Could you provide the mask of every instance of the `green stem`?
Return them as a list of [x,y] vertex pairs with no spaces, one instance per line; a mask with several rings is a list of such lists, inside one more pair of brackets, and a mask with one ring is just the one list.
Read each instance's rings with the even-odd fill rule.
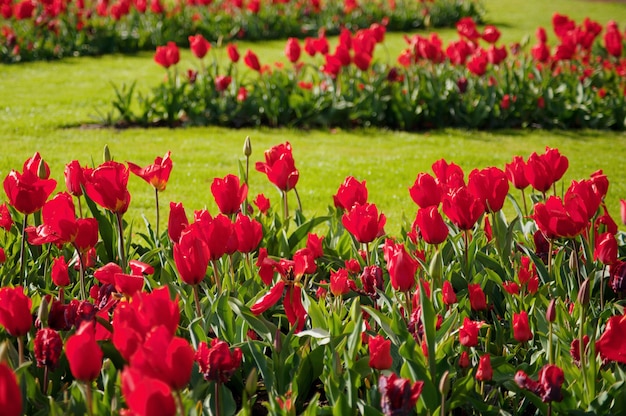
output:
[[302,211],[302,205],[300,197],[296,187],[293,188],[295,194],[298,205],[298,209],[301,213]]
[[221,396],[220,392],[221,388],[220,384],[222,384],[218,381],[216,381],[215,384],[215,415],[217,416],[221,416],[222,412],[221,411]]
[[282,202],[283,208],[283,220],[284,224],[283,225],[286,231],[288,227],[288,203],[287,192],[285,191],[281,191]]
[[469,238],[468,233],[469,233],[468,229],[463,231],[464,239],[464,254],[466,270],[466,278],[469,279],[470,277],[469,253]]
[[24,341],[23,336],[19,336],[17,337],[18,345],[18,366],[21,366],[24,362]]
[[551,280],[552,278],[552,259],[553,243],[553,239],[549,239],[549,246],[547,259],[548,265],[547,263],[548,275]]
[[26,234],[25,229],[27,225],[27,219],[28,215],[26,213],[23,218],[22,231],[22,236],[20,252],[20,274],[24,279],[23,285],[26,286],[27,284],[27,274],[26,269],[24,264],[25,262],[25,254]]
[[85,275],[85,270],[83,254],[76,246],[75,248],[76,250],[78,255],[79,265],[79,278],[80,286],[81,300],[85,300],[86,298],[86,293],[84,277]]
[[553,349],[554,351],[553,344],[553,326],[552,322],[548,321],[549,326],[549,330],[548,347],[548,354],[549,364],[554,364]]
[[196,316],[199,318],[203,317],[202,316],[201,306],[199,296],[199,291],[198,284],[194,284],[193,287],[194,297],[194,301],[196,309]]
[[222,291],[222,287],[220,278],[218,270],[218,262],[215,260],[211,260],[213,268],[215,282],[217,289],[217,294],[221,296]]
[[42,386],[42,392],[45,397],[47,394],[48,380],[48,376],[49,368],[47,364],[44,368],[43,382],[41,388]]
[[121,269],[122,267],[124,274],[127,270],[126,257],[125,253],[124,244],[123,226],[122,214],[118,212],[115,214],[117,219],[118,237],[118,251],[120,263]]
[[93,416],[93,404],[92,391],[91,382],[87,382],[86,384],[85,382],[86,400],[87,404],[86,402],[87,411],[89,416]]
[[528,213],[527,202],[526,202],[524,189],[521,189],[523,203],[524,205],[524,213],[525,217],[528,217]]
[[604,308],[604,276],[606,268],[605,264],[602,269],[602,271],[599,277],[600,283],[600,310],[601,312]]
[[580,365],[581,373],[583,380],[584,390],[588,391],[586,368],[585,350],[584,339],[584,326],[586,311],[586,306],[581,304],[580,320],[579,331],[579,343]]
[[155,237],[155,245],[157,248],[160,244],[159,243],[160,239],[159,226],[160,221],[159,202],[159,192],[157,188],[155,188],[155,194],[156,216],[156,223],[155,228],[156,232]]

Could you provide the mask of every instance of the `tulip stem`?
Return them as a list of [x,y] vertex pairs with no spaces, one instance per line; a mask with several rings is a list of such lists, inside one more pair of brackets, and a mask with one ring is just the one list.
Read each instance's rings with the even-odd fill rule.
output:
[[528,212],[527,203],[526,201],[524,189],[521,189],[522,198],[524,207],[524,216],[527,217],[528,217]]
[[194,297],[194,301],[196,309],[196,314],[198,318],[201,318],[202,316],[201,306],[199,296],[199,291],[198,284],[194,284],[193,287]]
[[298,209],[301,213],[303,211],[302,206],[301,200],[298,192],[296,187],[293,188],[295,194],[298,205]]
[[222,287],[218,270],[218,264],[217,260],[213,260],[211,261],[213,268],[215,282],[217,289],[218,295],[221,295],[222,291]]
[[288,226],[288,203],[287,192],[285,191],[281,191],[282,202],[283,208],[283,219],[285,230],[287,230]]
[[91,382],[87,382],[86,384],[85,382],[86,399],[86,403],[87,411],[89,416],[93,416],[93,402],[92,393]]
[[44,369],[43,382],[41,388],[42,386],[42,392],[45,397],[47,395],[48,379],[49,366],[45,364]]
[[547,259],[548,276],[551,280],[552,276],[552,259],[553,243],[553,239],[551,238],[550,237],[549,242],[548,252]]
[[549,328],[548,349],[548,354],[549,364],[554,364],[553,350],[554,350],[552,343],[553,343],[553,326],[551,321],[548,322]]
[[22,238],[20,252],[20,275],[24,277],[24,287],[27,283],[27,273],[24,265],[25,259],[24,260],[25,252],[26,234],[25,229],[27,225],[27,219],[28,215],[24,214],[23,222],[22,227]]
[[606,265],[604,265],[601,273],[599,277],[600,283],[600,310],[602,311],[604,308],[604,276],[606,269]]
[[122,214],[118,212],[115,214],[117,219],[118,231],[118,237],[119,235],[118,244],[118,249],[120,264],[124,273],[127,271],[126,257],[125,254],[124,244],[123,227]]
[[17,337],[18,345],[18,366],[21,366],[24,362],[24,341],[23,336],[19,336]]
[[584,390],[588,391],[587,381],[585,353],[584,334],[585,310],[587,306],[580,302],[580,314],[579,337],[579,343],[580,365],[581,373],[583,380]]
[[220,384],[222,384],[218,381],[216,381],[215,384],[215,415],[217,416],[221,416],[221,396],[220,392],[221,388]]
[[469,230],[465,230],[463,231],[464,239],[464,252],[466,271],[466,278],[469,279],[470,272],[469,257]]
[[155,189],[155,196],[156,214],[155,235],[155,247],[159,247],[160,236],[159,231],[160,216],[159,209],[159,192],[157,188],[153,188]]
[[78,254],[79,266],[79,276],[80,286],[81,300],[85,300],[86,298],[85,282],[84,281],[85,269],[83,255],[80,250],[76,247],[75,248]]

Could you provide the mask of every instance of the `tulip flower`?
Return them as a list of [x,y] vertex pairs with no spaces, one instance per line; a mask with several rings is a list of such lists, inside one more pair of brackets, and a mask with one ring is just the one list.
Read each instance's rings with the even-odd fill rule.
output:
[[6,176],[3,183],[5,191],[11,205],[19,212],[26,215],[31,214],[40,210],[56,186],[57,182],[53,179],[42,179],[30,170],[26,170],[21,174],[13,170]]
[[626,345],[623,341],[623,334],[626,329],[626,315],[614,316],[608,319],[604,331],[600,337],[596,342],[595,346],[596,350],[604,360],[615,361],[626,364]]
[[180,239],[182,232],[188,227],[189,223],[188,219],[186,215],[184,207],[182,203],[178,203],[170,202],[170,211],[168,219],[168,236],[172,242],[177,243]]
[[6,204],[7,203],[2,203],[4,204],[0,204],[0,228],[2,228],[6,231],[8,231],[12,228],[13,222],[13,220]]
[[102,207],[114,213],[124,214],[127,210],[130,203],[131,197],[127,187],[129,175],[129,169],[123,164],[113,161],[108,161],[93,169],[84,169],[85,181],[85,186],[87,194],[92,200]]
[[492,369],[490,356],[488,353],[480,357],[479,364],[477,368],[476,375],[476,379],[479,381],[490,381],[493,376],[493,371]]
[[519,370],[514,377],[515,381],[520,388],[529,390],[538,395],[543,402],[561,401],[563,399],[562,390],[562,385],[565,380],[563,370],[557,366],[552,364],[546,364],[540,369],[538,382],[532,379],[523,371]]
[[131,162],[127,162],[128,168],[132,173],[141,178],[160,192],[165,190],[173,165],[171,158],[170,157],[171,153],[169,150],[164,157],[156,157],[154,163],[143,168]]
[[258,194],[254,200],[253,201],[253,202],[257,207],[262,214],[267,214],[268,211],[270,207],[270,200],[267,198],[262,194]]
[[246,183],[241,184],[239,178],[240,177],[230,174],[222,178],[215,178],[212,183],[211,190],[219,209],[222,214],[227,215],[235,214],[241,210],[241,206],[247,197],[248,187]]
[[201,342],[195,355],[195,360],[198,364],[200,373],[202,373],[205,380],[226,383],[232,376],[236,370],[240,367],[242,359],[242,352],[240,348],[234,348],[231,352],[229,344],[216,338],[211,341],[211,346],[209,347],[206,342]]
[[515,188],[518,189],[523,190],[528,187],[530,183],[526,177],[525,172],[525,168],[526,164],[521,156],[514,156],[512,162],[505,165],[505,173],[508,179]]
[[209,249],[204,239],[200,236],[198,227],[191,226],[181,234],[180,241],[174,244],[173,253],[174,260],[182,281],[191,285],[196,285],[202,281],[205,277],[210,257]]
[[143,276],[139,275],[128,274],[120,273],[116,273],[114,276],[115,288],[117,292],[125,295],[125,296],[130,298],[134,294],[142,290],[144,284],[144,280]]
[[157,46],[156,51],[154,57],[154,61],[158,64],[162,66],[167,69],[171,66],[175,65],[179,62],[180,58],[180,52],[175,42],[169,41],[166,46]]
[[416,282],[416,273],[419,266],[419,262],[409,255],[404,246],[400,243],[396,243],[388,239],[385,243],[383,251],[392,286],[396,291],[407,292],[415,286]]
[[261,223],[255,220],[249,219],[251,218],[239,212],[234,226],[238,244],[237,249],[240,253],[249,253],[255,250],[259,245],[263,237],[263,228]]
[[301,52],[301,48],[299,42],[297,38],[290,37],[287,41],[284,52],[286,57],[291,63],[295,63],[299,60]]
[[470,347],[474,347],[478,345],[478,334],[481,327],[483,326],[484,322],[480,321],[473,321],[466,317],[465,317],[462,325],[459,330],[459,341],[463,346]]
[[244,57],[244,62],[247,67],[255,71],[261,72],[261,67],[257,55],[249,49],[248,49]]
[[564,196],[564,202],[576,195],[580,197],[576,202],[582,202],[584,206],[584,211],[585,211],[587,220],[591,220],[596,214],[602,202],[602,197],[597,193],[593,183],[591,180],[584,180],[580,181],[572,181]]
[[446,279],[443,283],[442,288],[442,295],[444,304],[448,306],[452,305],[456,303],[457,303],[457,298],[456,293],[455,293],[451,283],[447,280]]
[[13,288],[9,287],[0,288],[0,323],[11,336],[18,337],[26,335],[31,328],[33,319],[31,313],[32,302],[30,298],[25,295],[22,287],[18,286]]
[[372,242],[379,236],[384,234],[384,226],[386,222],[386,218],[384,214],[378,212],[376,205],[367,203],[353,206],[351,210],[343,214],[342,219],[342,223],[346,229],[353,235],[358,242],[365,244]]
[[48,328],[41,328],[36,334],[34,342],[34,353],[36,362],[38,367],[48,367],[53,370],[55,369],[63,349],[63,342],[59,334],[55,330]]
[[419,229],[420,234],[423,240],[427,243],[436,245],[444,242],[449,234],[449,230],[448,227],[444,221],[436,206],[431,206],[426,208],[420,208],[417,213],[415,224]]
[[210,51],[211,45],[209,41],[204,38],[201,34],[193,36],[189,36],[188,39],[192,53],[198,58],[201,59]]
[[127,405],[133,414],[144,416],[150,415],[169,416],[175,416],[177,412],[176,404],[169,386],[164,382],[158,379],[146,376],[144,373],[131,367],[125,367],[121,373],[121,389]]
[[93,323],[83,323],[75,334],[69,337],[65,345],[65,350],[72,375],[77,379],[86,382],[90,382],[96,379],[99,375],[102,364],[103,353],[96,341],[95,336],[95,328]]
[[331,271],[330,276],[330,283],[329,287],[332,294],[335,296],[339,297],[350,292],[350,290],[354,290],[356,287],[353,281],[349,278],[347,269],[343,268],[336,271]]
[[64,287],[69,285],[70,281],[68,267],[64,257],[58,257],[53,260],[51,271],[51,278],[54,284],[60,287]]
[[235,44],[229,43],[227,46],[227,52],[230,59],[232,63],[236,63],[239,61],[240,57],[237,48]]
[[418,399],[421,394],[424,382],[420,381],[416,381],[413,383],[406,379],[400,378],[394,373],[388,376],[381,375],[378,381],[378,388],[381,394],[381,406],[383,414],[386,416],[411,414],[414,410]]
[[64,171],[65,182],[68,192],[72,195],[78,197],[82,196],[83,192],[83,188],[85,184],[85,180],[82,168],[77,160],[74,160],[66,165]]
[[17,378],[15,374],[4,362],[0,362],[0,409],[2,409],[2,414],[8,416],[18,416],[22,415],[22,396],[20,388],[17,382]]
[[468,175],[468,190],[477,198],[481,200],[485,208],[485,213],[501,211],[509,189],[509,184],[505,173],[497,167],[489,167],[481,170],[475,169]]
[[487,309],[486,298],[485,294],[483,290],[479,284],[474,284],[470,283],[468,286],[468,294],[470,302],[471,309],[475,311],[485,310]]
[[426,208],[432,206],[438,206],[441,201],[442,195],[442,191],[438,183],[433,176],[427,173],[419,173],[413,185],[409,190],[410,195],[414,202],[421,208]]
[[533,218],[537,224],[537,227],[545,234],[546,238],[551,239],[562,237],[567,238],[571,238],[575,237],[581,233],[587,224],[587,214],[584,202],[580,196],[576,194],[570,194],[566,200],[561,200],[561,198],[554,196],[549,197],[545,203],[539,203],[535,204]]
[[460,368],[468,368],[470,364],[470,362],[469,355],[467,351],[463,351],[460,356],[459,359],[458,363]]
[[526,311],[521,311],[523,312],[513,314],[513,324],[512,322],[513,329],[513,333],[514,337],[518,342],[522,343],[533,339],[533,335],[530,328],[529,324],[528,315]]
[[265,162],[256,162],[255,167],[257,171],[265,173],[270,181],[282,191],[286,192],[296,187],[299,177],[299,173],[295,166],[290,143],[286,143],[275,146],[265,152]]
[[596,240],[593,258],[594,258],[594,261],[599,261],[606,265],[610,265],[616,262],[618,257],[618,244],[614,234],[607,232],[598,236]]
[[362,205],[367,203],[368,193],[365,180],[360,182],[351,176],[348,176],[340,186],[336,194],[333,196],[334,206],[345,211],[350,211],[354,205],[358,204]]
[[392,367],[393,360],[390,352],[391,344],[391,340],[386,339],[381,335],[377,335],[370,338],[368,342],[369,356],[370,354],[369,363],[370,368],[381,370],[386,370]]
[[471,193],[467,187],[461,187],[450,191],[444,195],[442,207],[443,211],[453,224],[455,224],[459,229],[467,231],[472,229],[480,217],[485,211],[485,206],[481,199],[477,198]]

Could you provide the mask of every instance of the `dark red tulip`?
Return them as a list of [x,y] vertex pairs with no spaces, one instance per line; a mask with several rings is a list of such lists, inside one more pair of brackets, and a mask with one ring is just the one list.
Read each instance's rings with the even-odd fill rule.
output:
[[497,167],[489,167],[481,170],[475,169],[471,171],[468,177],[468,188],[471,193],[482,202],[485,208],[485,213],[496,212],[501,210],[509,190],[509,184],[505,173]]
[[0,288],[0,323],[6,330],[9,334],[15,337],[19,337],[27,334],[32,326],[32,319],[31,310],[32,302],[30,298],[25,295],[22,287],[18,286],[14,287],[6,287]]
[[201,59],[211,50],[211,45],[209,41],[204,38],[201,34],[196,35],[188,37],[189,42],[191,51],[197,58]]
[[490,354],[488,353],[480,357],[479,364],[476,371],[476,379],[479,381],[490,381],[493,376],[493,372],[491,364]]
[[230,59],[232,63],[236,63],[239,61],[240,57],[237,48],[235,44],[229,43],[227,46],[227,52]]
[[530,328],[529,322],[528,315],[526,311],[522,311],[519,313],[513,313],[513,320],[512,324],[514,337],[518,342],[522,343],[533,339],[533,335]]
[[408,415],[412,413],[421,394],[424,382],[420,381],[416,381],[413,383],[407,379],[399,378],[394,372],[388,376],[381,375],[378,381],[378,388],[381,394],[381,405],[382,411],[385,416],[400,415]]
[[530,184],[526,177],[525,170],[526,163],[521,156],[514,156],[512,162],[505,165],[505,172],[508,179],[515,188],[522,190],[528,187]]
[[77,197],[82,196],[83,192],[83,188],[85,184],[83,169],[80,164],[77,160],[72,160],[74,161],[68,163],[65,167],[64,173],[65,181],[68,192],[72,195]]
[[60,287],[64,287],[69,285],[70,283],[69,273],[68,266],[64,258],[65,257],[58,257],[53,260],[51,271],[51,278],[54,284]]
[[432,206],[438,206],[441,201],[442,195],[442,190],[435,178],[427,173],[419,173],[413,186],[409,190],[410,195],[413,200],[420,208],[424,208]]
[[481,199],[476,198],[466,187],[461,187],[451,190],[443,196],[443,202],[442,206],[444,214],[449,218],[452,223],[462,230],[471,230],[474,226],[480,217],[485,211],[485,207]]
[[187,217],[185,211],[184,207],[182,203],[178,203],[170,202],[170,211],[168,221],[168,235],[171,241],[175,243],[179,241],[182,232],[189,226],[189,222]]
[[258,71],[260,72],[261,68],[258,57],[255,53],[248,49],[244,57],[244,62],[247,67],[253,70]]
[[626,263],[620,260],[616,260],[613,264],[610,265],[609,270],[610,275],[609,282],[609,286],[617,293],[621,293],[626,292]]
[[390,352],[391,346],[391,341],[386,339],[382,335],[378,335],[370,338],[368,343],[369,355],[369,366],[374,369],[381,370],[386,370],[392,367],[393,360]]
[[199,370],[203,375],[206,380],[224,383],[228,381],[241,365],[242,359],[242,352],[240,348],[235,348],[231,351],[229,345],[224,341],[215,338],[211,342],[210,348],[205,342],[201,342],[195,355],[195,359],[199,366]]
[[458,361],[460,369],[461,368],[468,368],[470,364],[470,362],[469,355],[467,351],[463,351],[460,356]]
[[40,210],[43,206],[50,195],[54,190],[57,182],[53,179],[41,179],[35,174],[28,170],[26,170],[21,174],[13,170],[7,176],[4,181],[4,189],[11,205],[18,211],[24,214],[31,214]]
[[182,233],[179,242],[174,244],[173,255],[175,263],[180,275],[181,280],[188,284],[193,285],[197,284],[205,278],[210,256],[209,249],[196,226],[191,226]]
[[423,240],[427,243],[436,245],[444,242],[449,234],[449,230],[448,227],[444,221],[436,206],[431,206],[427,208],[420,208],[417,213],[415,224],[419,229],[420,234]]
[[263,228],[261,223],[249,217],[239,213],[234,226],[238,244],[237,250],[242,253],[248,253],[254,251],[259,245],[263,237]]
[[514,378],[520,388],[527,389],[538,395],[543,402],[561,401],[563,399],[562,390],[562,384],[564,383],[565,379],[563,370],[557,366],[552,364],[545,364],[539,372],[539,377],[538,381],[532,380],[524,371],[520,370],[517,372]]
[[4,362],[0,362],[0,408],[2,409],[2,413],[7,416],[18,416],[22,415],[22,396],[20,388],[17,382],[17,378],[15,374]]
[[102,207],[109,210],[114,213],[122,214],[126,212],[130,204],[131,196],[127,188],[129,176],[129,169],[123,164],[113,161],[108,161],[94,169],[84,169],[86,193],[92,200]]
[[170,387],[164,382],[158,379],[146,376],[144,373],[131,367],[125,367],[121,373],[121,390],[127,404],[132,414],[144,416],[150,415],[161,416],[175,416],[177,413],[177,408]]
[[356,204],[363,204],[367,203],[368,193],[365,180],[360,182],[351,176],[348,176],[340,186],[337,192],[333,197],[335,207],[343,210],[348,211]]
[[239,177],[231,174],[229,174],[223,178],[215,178],[212,183],[211,190],[219,209],[222,214],[227,215],[235,214],[241,210],[241,205],[247,197],[248,187],[246,183],[240,183]]
[[169,150],[163,158],[159,157],[156,157],[154,163],[142,168],[135,164],[128,161],[128,167],[133,174],[140,177],[160,192],[164,191],[170,176],[173,165],[172,161],[170,157],[171,152]]
[[48,328],[41,328],[36,334],[34,342],[34,353],[36,362],[38,367],[42,367],[46,366],[53,370],[57,367],[58,361],[63,349],[63,342],[59,334],[55,330]]
[[102,364],[103,353],[96,341],[95,336],[95,328],[93,323],[83,323],[76,333],[68,338],[65,345],[65,350],[72,375],[77,379],[86,382],[90,382],[96,379],[99,375]]
[[265,173],[270,181],[282,191],[289,191],[295,187],[299,178],[299,173],[295,166],[290,143],[286,143],[275,146],[265,152],[265,162],[256,162],[255,169],[260,172]]
[[366,204],[353,206],[351,210],[343,214],[342,219],[342,223],[346,229],[353,235],[358,242],[363,243],[369,243],[373,241],[379,236],[384,235],[384,226],[386,222],[386,218],[384,214],[378,212],[377,207],[373,204],[366,203]]
[[219,75],[214,78],[215,89],[217,92],[221,92],[226,90],[230,85],[232,81],[232,77],[230,76]]
[[411,257],[402,243],[396,243],[388,239],[383,247],[383,251],[392,286],[396,291],[406,292],[412,289],[416,283],[416,273],[419,266],[418,261]]

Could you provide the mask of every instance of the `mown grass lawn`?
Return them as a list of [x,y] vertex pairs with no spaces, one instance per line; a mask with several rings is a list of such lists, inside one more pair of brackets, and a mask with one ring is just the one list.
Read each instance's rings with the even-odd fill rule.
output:
[[[210,190],[212,178],[238,172],[238,160],[243,160],[242,146],[245,136],[251,136],[253,146],[252,163],[262,159],[264,150],[277,143],[291,141],[301,177],[298,187],[307,217],[324,213],[339,185],[348,174],[367,181],[370,197],[388,217],[388,232],[397,235],[404,215],[412,222],[416,209],[407,192],[419,172],[428,171],[435,160],[442,158],[460,165],[466,170],[494,165],[502,167],[517,154],[527,157],[533,151],[542,152],[545,146],[558,147],[571,161],[565,181],[584,178],[597,169],[603,169],[611,182],[607,204],[614,219],[619,217],[619,199],[626,197],[626,184],[622,162],[626,149],[626,134],[598,131],[542,131],[538,130],[482,132],[452,130],[406,133],[377,130],[342,131],[307,131],[259,129],[236,130],[216,128],[110,130],[86,127],[111,110],[110,103],[114,95],[112,84],[120,86],[137,80],[137,88],[145,91],[162,80],[165,71],[152,62],[152,53],[141,53],[134,56],[108,56],[96,58],[74,58],[61,61],[0,66],[0,139],[3,145],[0,160],[0,176],[4,177],[11,168],[20,168],[23,161],[38,150],[50,164],[54,175],[60,182],[58,190],[63,190],[63,166],[71,160],[78,159],[82,164],[101,163],[103,145],[108,144],[115,159],[144,165],[171,149],[175,165],[169,185],[161,201],[182,201],[189,211],[205,207],[216,213]],[[611,18],[623,22],[626,17],[626,5],[622,3],[564,0],[548,2],[536,1],[486,0],[487,20],[500,28],[505,43],[519,42],[527,34],[534,43],[534,30],[540,25],[549,29],[552,15],[555,11],[569,16],[580,22],[587,16],[604,24]],[[143,213],[153,222],[153,193],[149,186],[134,176],[130,184],[133,201],[127,217],[139,221]],[[239,43],[240,52],[252,47],[266,64],[282,58],[283,40],[259,44]],[[405,45],[401,34],[387,34],[385,47],[378,50],[378,59],[394,59]],[[251,195],[264,192],[274,203],[278,203],[278,194],[260,173],[251,172]],[[188,52],[183,54],[182,70],[197,64]],[[442,30],[441,35],[444,40],[456,36],[452,30]],[[226,52],[213,49],[218,57]]]

